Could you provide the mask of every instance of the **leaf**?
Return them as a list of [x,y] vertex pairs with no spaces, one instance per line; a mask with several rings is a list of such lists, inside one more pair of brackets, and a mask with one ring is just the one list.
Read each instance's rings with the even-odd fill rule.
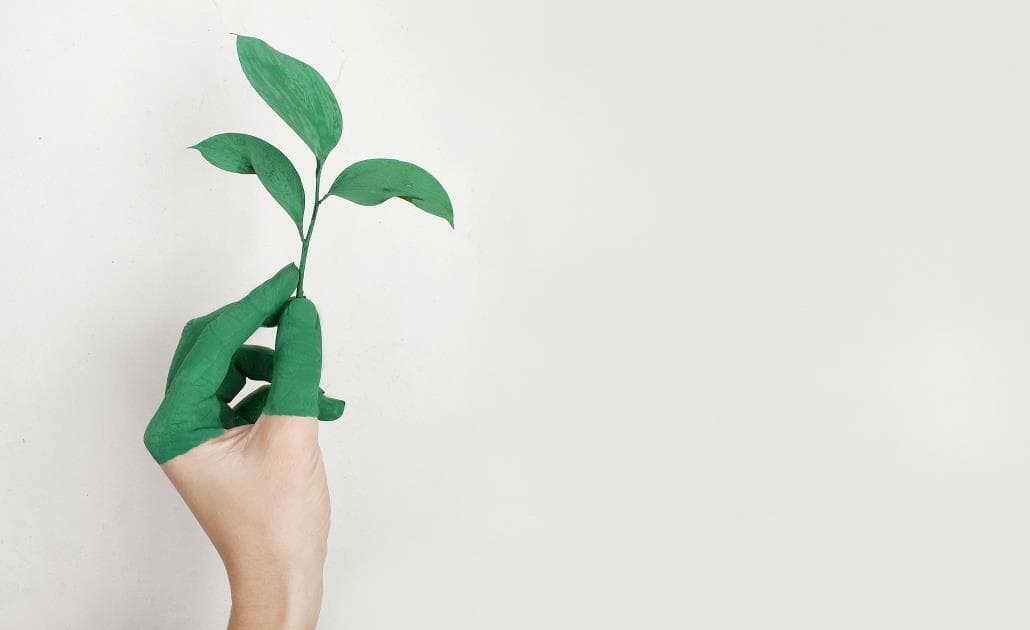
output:
[[448,194],[436,178],[423,169],[411,163],[390,159],[370,159],[357,162],[349,166],[338,175],[330,188],[329,193],[362,205],[377,205],[393,197],[404,199],[430,214],[444,218],[453,227],[453,209]]
[[260,39],[237,35],[237,51],[242,68],[250,83],[266,103],[289,125],[313,151],[319,164],[323,164],[326,157],[339,141],[341,136],[342,120],[339,106],[329,86],[322,76],[309,65],[276,50]]
[[204,158],[217,167],[226,171],[245,174],[256,174],[266,189],[285,210],[300,231],[304,212],[304,189],[299,175],[291,162],[281,151],[269,143],[257,137],[239,133],[223,133],[209,138],[191,147],[198,150]]

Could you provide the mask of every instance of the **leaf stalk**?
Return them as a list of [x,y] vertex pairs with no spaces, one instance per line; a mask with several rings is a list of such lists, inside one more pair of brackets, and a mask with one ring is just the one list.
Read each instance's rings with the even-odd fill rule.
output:
[[301,254],[299,266],[299,277],[296,295],[299,299],[305,297],[303,288],[308,254],[309,248],[315,225],[319,208],[322,202],[328,195],[320,198],[320,184],[322,168],[323,165],[321,160],[316,160],[315,179],[314,200],[312,212],[308,225],[306,234],[302,238]]

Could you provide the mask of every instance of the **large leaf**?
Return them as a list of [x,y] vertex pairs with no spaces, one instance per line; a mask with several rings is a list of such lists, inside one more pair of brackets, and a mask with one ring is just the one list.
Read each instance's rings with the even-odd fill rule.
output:
[[261,182],[271,195],[286,211],[300,232],[304,213],[304,189],[300,178],[294,166],[284,154],[271,144],[257,137],[239,133],[224,133],[209,138],[191,147],[196,149],[212,164],[226,171],[245,174],[256,174]]
[[453,227],[453,209],[448,194],[436,178],[423,169],[413,164],[393,159],[369,159],[352,164],[339,174],[330,188],[329,193],[365,206],[377,205],[393,197],[404,199],[430,214],[444,218]]
[[260,39],[243,36],[237,36],[237,49],[240,63],[250,83],[266,103],[290,126],[313,151],[320,165],[325,159],[341,138],[342,121],[339,106],[327,82],[310,66],[301,61],[277,51]]

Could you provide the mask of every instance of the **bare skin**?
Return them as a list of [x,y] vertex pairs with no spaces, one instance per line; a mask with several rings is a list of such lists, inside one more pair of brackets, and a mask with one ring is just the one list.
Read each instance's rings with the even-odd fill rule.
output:
[[161,465],[163,470],[186,502],[222,558],[228,574],[233,602],[228,630],[295,630],[315,628],[322,598],[322,580],[330,521],[330,503],[322,454],[318,441],[318,420],[314,418],[262,415],[255,424],[236,427]]

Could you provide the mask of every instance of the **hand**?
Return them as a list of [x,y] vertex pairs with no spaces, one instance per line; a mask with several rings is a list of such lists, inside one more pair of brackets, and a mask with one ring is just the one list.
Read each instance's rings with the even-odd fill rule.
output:
[[[307,298],[289,299],[297,283],[298,270],[290,264],[241,300],[187,323],[173,358],[164,399],[147,428],[144,441],[211,540],[226,566],[233,598],[229,628],[313,628],[318,618],[330,514],[329,497],[318,437],[318,419],[335,420],[343,413],[344,402],[325,397],[318,386],[321,367],[321,339],[318,312]],[[272,324],[278,319],[275,350],[242,344],[263,324]],[[242,390],[247,378],[272,382],[259,389],[232,408],[228,404]]]

